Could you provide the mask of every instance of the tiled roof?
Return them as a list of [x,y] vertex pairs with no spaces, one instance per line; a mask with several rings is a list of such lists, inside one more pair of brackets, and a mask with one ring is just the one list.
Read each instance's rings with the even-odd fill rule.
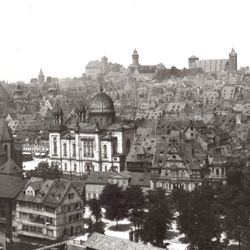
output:
[[20,175],[22,171],[21,167],[16,164],[14,160],[10,159],[8,160],[1,166],[0,167],[0,174],[15,175]]
[[15,198],[18,194],[23,188],[25,184],[25,182],[22,178],[6,175],[1,175],[0,173],[0,197],[3,198],[11,198],[11,199]]
[[114,172],[91,172],[86,181],[86,184],[102,184],[104,185],[108,183],[108,179],[113,175],[114,175]]
[[118,238],[105,235],[97,233],[93,233],[91,236],[83,245],[87,247],[88,248],[95,250],[144,250],[159,250],[163,248],[160,248],[151,246],[140,243],[136,243],[131,241]]
[[4,119],[0,119],[0,141],[8,141],[12,140],[12,135],[5,120]]

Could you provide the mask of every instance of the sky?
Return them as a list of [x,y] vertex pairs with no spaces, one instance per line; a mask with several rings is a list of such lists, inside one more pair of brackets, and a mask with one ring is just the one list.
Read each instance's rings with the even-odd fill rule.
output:
[[249,0],[0,0],[0,79],[10,82],[19,81],[29,82],[31,78],[37,77],[41,67],[46,76],[63,78],[70,77],[79,77],[84,73],[86,64],[91,60],[98,60],[104,55],[108,57],[109,61],[119,63],[127,67],[132,62],[131,55],[135,47],[140,55],[139,60],[141,64],[155,64],[162,63],[167,67],[175,66],[179,68],[188,67],[188,57],[195,55],[202,59],[218,59],[227,58],[232,46],[238,54],[238,66],[245,66],[250,65],[250,37],[249,33],[250,25]]

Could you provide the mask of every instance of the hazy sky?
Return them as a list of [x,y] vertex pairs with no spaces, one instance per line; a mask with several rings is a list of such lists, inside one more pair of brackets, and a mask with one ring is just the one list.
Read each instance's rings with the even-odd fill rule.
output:
[[187,67],[187,58],[194,54],[202,59],[227,58],[230,51],[233,46],[238,54],[238,66],[250,65],[250,0],[126,0],[0,0],[0,30],[1,34],[0,59],[0,80],[15,81],[19,80],[28,81],[33,77],[37,77],[40,67],[43,69],[45,76],[64,77],[81,76],[88,61],[100,59],[105,54],[111,62],[118,62],[127,67],[131,62],[131,55],[134,48],[138,50],[141,64],[157,64],[161,62],[167,67],[174,65],[181,68]]

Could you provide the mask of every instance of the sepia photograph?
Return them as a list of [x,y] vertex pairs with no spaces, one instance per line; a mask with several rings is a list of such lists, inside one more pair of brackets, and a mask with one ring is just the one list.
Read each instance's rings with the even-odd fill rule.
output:
[[245,0],[34,0],[0,0],[0,234],[0,250],[222,250],[250,250],[250,13],[250,2]]

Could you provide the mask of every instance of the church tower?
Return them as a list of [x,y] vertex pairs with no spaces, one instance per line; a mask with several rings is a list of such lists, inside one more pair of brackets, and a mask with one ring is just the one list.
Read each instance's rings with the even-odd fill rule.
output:
[[237,71],[237,54],[233,48],[232,49],[229,55],[229,71]]
[[54,118],[54,125],[58,126],[62,126],[63,124],[63,113],[62,109],[58,103],[57,102],[52,112],[52,114]]
[[135,66],[139,66],[139,55],[136,49],[134,49],[132,56],[132,64]]
[[41,86],[42,85],[45,83],[45,77],[41,68],[38,76],[38,82]]

